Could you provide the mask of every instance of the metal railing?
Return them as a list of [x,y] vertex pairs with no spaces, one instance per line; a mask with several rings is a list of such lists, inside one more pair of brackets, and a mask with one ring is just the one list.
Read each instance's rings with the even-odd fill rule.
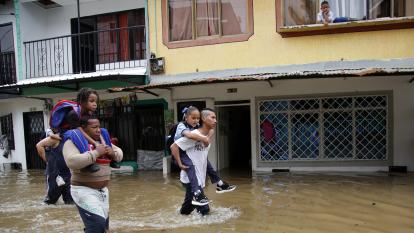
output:
[[16,83],[16,71],[15,60],[15,56],[14,52],[3,52],[5,53],[0,53],[0,85],[12,84]]
[[25,51],[24,56],[26,67],[26,78],[31,78],[83,73],[127,68],[142,67],[146,65],[146,51],[145,26],[128,27],[87,32],[32,41],[24,42],[24,47]]

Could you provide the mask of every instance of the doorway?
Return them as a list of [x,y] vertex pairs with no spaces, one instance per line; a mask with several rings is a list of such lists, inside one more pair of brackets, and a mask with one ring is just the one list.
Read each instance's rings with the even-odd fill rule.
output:
[[38,111],[34,112],[23,112],[24,130],[25,143],[26,155],[27,169],[44,169],[46,165],[37,154],[36,145],[41,139],[44,132],[44,116],[42,111]]
[[230,170],[251,170],[251,137],[250,114],[250,104],[234,105],[228,104],[230,105],[216,105],[217,109],[218,125],[217,143],[218,147],[218,165],[219,169],[227,168]]

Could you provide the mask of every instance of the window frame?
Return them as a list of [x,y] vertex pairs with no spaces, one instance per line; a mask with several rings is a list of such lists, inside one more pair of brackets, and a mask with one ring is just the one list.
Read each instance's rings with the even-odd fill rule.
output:
[[253,5],[253,0],[247,0],[247,33],[245,34],[218,36],[217,35],[211,36],[204,36],[189,40],[175,41],[170,41],[169,36],[170,32],[169,27],[169,19],[168,4],[168,0],[162,0],[161,8],[162,12],[162,32],[163,44],[170,49],[179,48],[199,46],[226,43],[247,41],[254,33]]
[[7,135],[9,149],[12,150],[16,149],[15,148],[14,137],[13,124],[13,120],[12,113],[9,114],[0,116],[0,128],[1,134],[3,134]]
[[284,26],[283,15],[284,15],[283,8],[283,0],[275,0],[276,32],[284,38],[291,37],[308,36],[315,35],[336,34],[340,33],[363,32],[371,31],[390,30],[401,29],[414,28],[414,16],[390,18],[389,20],[383,20],[379,21],[373,20],[359,21],[349,22],[330,24],[327,26],[320,24],[301,25],[290,27]]

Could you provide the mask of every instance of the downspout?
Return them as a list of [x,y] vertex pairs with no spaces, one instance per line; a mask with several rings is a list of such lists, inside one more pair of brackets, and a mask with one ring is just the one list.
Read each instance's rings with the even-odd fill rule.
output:
[[146,72],[145,81],[145,85],[149,84],[150,80],[151,69],[150,65],[150,61],[151,53],[149,43],[149,24],[148,5],[148,0],[145,0],[145,25],[146,43]]
[[77,29],[78,37],[77,35],[78,43],[78,62],[79,66],[78,67],[80,75],[82,72],[82,64],[81,47],[80,30],[80,5],[79,0],[77,0],[77,23],[78,31]]
[[22,44],[21,40],[20,23],[20,9],[19,0],[15,0],[13,1],[15,12],[14,11],[15,19],[16,34],[17,54],[17,77],[17,81],[19,80],[23,80],[23,72],[22,53]]

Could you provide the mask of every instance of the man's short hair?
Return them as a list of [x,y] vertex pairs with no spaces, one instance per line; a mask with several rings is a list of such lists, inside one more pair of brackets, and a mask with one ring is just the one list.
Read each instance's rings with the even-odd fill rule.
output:
[[203,108],[201,111],[201,117],[202,119],[208,116],[208,114],[209,116],[211,112],[214,113],[216,112],[212,109],[210,108]]
[[321,4],[321,6],[325,5],[325,4],[329,6],[329,2],[327,1],[322,1]]
[[95,119],[99,120],[99,119],[96,115],[92,114],[94,115],[84,115],[81,117],[79,123],[80,121],[80,125],[82,128],[86,128],[89,122],[89,120],[91,120]]

